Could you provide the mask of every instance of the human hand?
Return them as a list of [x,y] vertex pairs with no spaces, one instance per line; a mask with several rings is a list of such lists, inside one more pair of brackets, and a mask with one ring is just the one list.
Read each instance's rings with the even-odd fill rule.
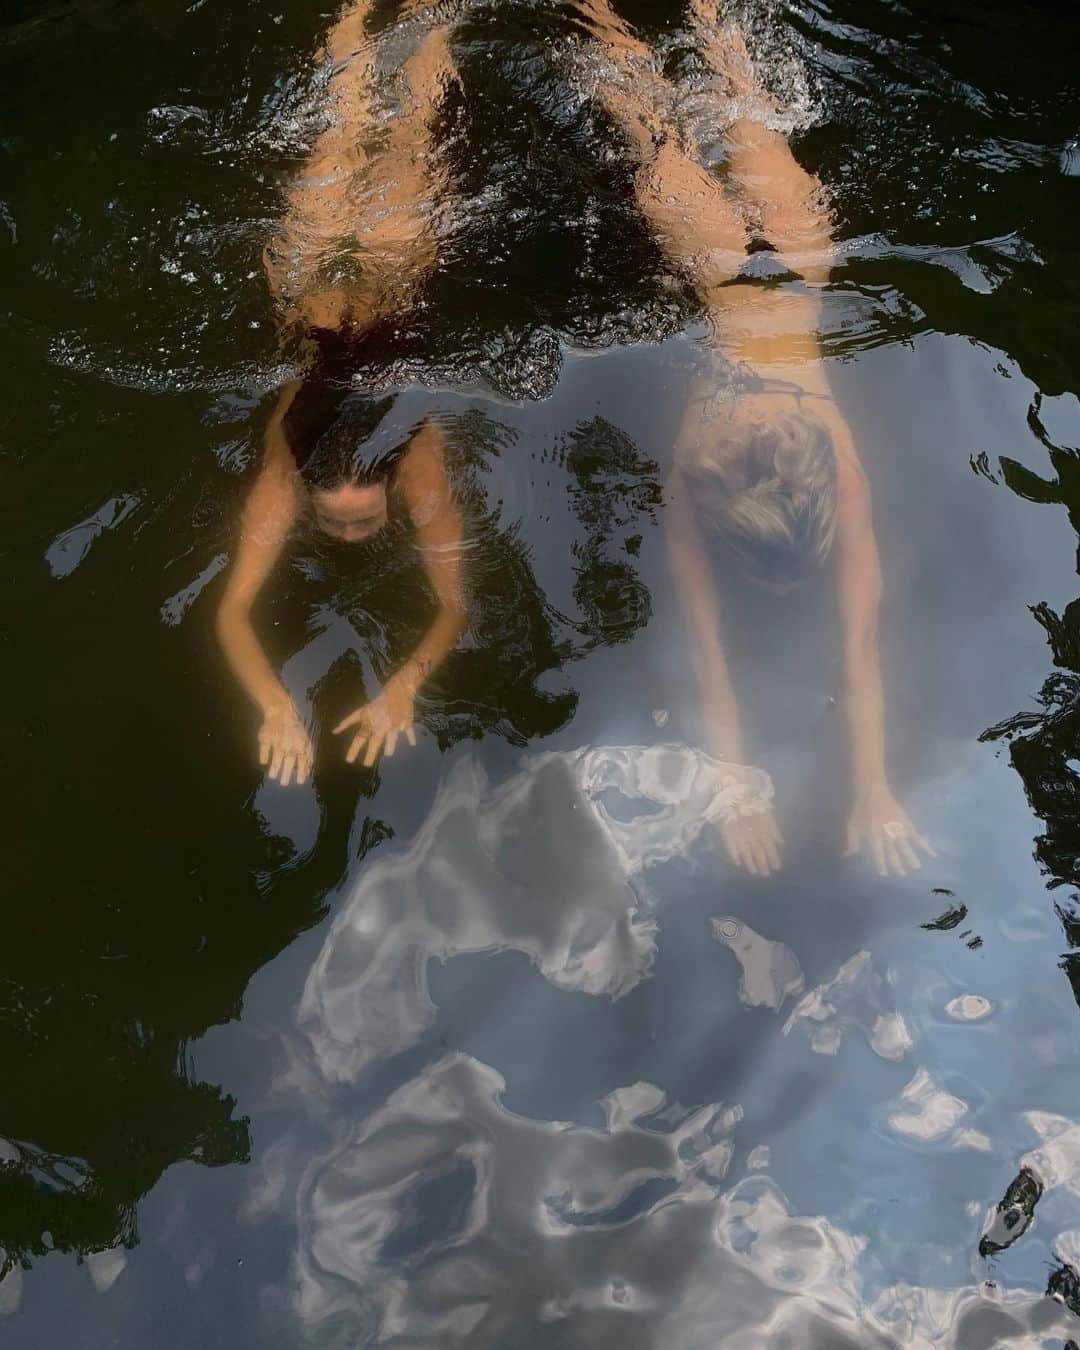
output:
[[901,877],[912,871],[920,869],[922,864],[918,849],[932,858],[937,856],[936,851],[916,830],[909,816],[896,800],[887,785],[880,786],[857,797],[848,824],[845,857],[857,853],[864,843],[868,845],[879,875]]
[[346,755],[346,762],[353,763],[366,744],[366,749],[362,763],[364,767],[372,767],[382,747],[388,757],[393,756],[399,736],[404,735],[409,744],[415,746],[416,740],[414,725],[416,687],[401,671],[386,682],[378,696],[342,720],[333,730],[335,736],[350,728],[357,728]]
[[264,714],[264,720],[259,733],[260,764],[269,765],[268,776],[287,787],[295,775],[296,784],[303,784],[310,774],[313,760],[313,750],[309,736],[292,702],[269,707]]
[[766,809],[750,814],[732,816],[720,823],[720,834],[730,861],[753,875],[765,877],[781,869],[782,862],[779,850],[784,843],[772,811]]

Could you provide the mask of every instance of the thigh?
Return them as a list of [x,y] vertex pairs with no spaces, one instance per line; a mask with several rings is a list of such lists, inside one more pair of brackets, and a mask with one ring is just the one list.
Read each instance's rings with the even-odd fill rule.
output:
[[328,88],[332,122],[316,141],[305,165],[286,193],[286,209],[278,232],[263,255],[270,288],[290,319],[321,327],[337,327],[347,317],[358,323],[370,322],[407,303],[437,259],[436,243],[447,184],[435,142],[436,111],[456,73],[447,25],[430,27],[392,78],[379,73],[378,49],[364,36],[367,5],[353,5],[328,36],[327,51],[338,64]]

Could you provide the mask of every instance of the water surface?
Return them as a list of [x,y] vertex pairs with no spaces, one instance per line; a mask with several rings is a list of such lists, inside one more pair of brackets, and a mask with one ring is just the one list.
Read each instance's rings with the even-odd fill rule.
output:
[[[885,578],[882,636],[892,777],[940,856],[911,878],[886,880],[839,852],[847,806],[834,607],[825,582],[780,599],[743,594],[731,653],[760,763],[772,776],[788,839],[786,869],[765,883],[733,870],[702,827],[698,720],[661,540],[663,479],[705,325],[635,215],[624,153],[590,97],[601,72],[574,53],[581,15],[547,4],[380,5],[376,25],[387,72],[433,26],[451,26],[459,79],[444,113],[454,212],[417,351],[384,377],[406,387],[394,416],[442,419],[475,543],[471,632],[425,699],[419,745],[365,775],[325,754],[313,788],[286,791],[259,778],[251,713],[223,670],[212,622],[267,407],[295,355],[278,343],[260,261],[288,181],[325,116],[319,44],[332,15],[311,5],[56,3],[9,6],[0,29],[4,96],[0,209],[8,578],[6,914],[0,961],[0,1341],[19,1347],[572,1346],[1057,1346],[1080,1339],[1080,1105],[1075,1080],[1080,969],[1078,486],[1076,22],[1043,5],[820,3],[742,11],[799,156],[828,186],[841,241],[823,318],[831,376],[870,477]],[[282,569],[263,614],[275,655],[326,727],[409,632],[402,610],[319,554]],[[718,114],[675,5],[626,0],[620,9],[680,89],[684,132],[715,154]]]

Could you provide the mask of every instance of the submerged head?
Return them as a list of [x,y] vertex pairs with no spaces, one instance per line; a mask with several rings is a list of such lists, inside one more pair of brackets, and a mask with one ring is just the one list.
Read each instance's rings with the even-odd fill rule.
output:
[[822,424],[801,414],[784,412],[764,418],[731,419],[720,442],[707,451],[698,452],[683,460],[682,468],[691,481],[696,505],[703,517],[724,537],[752,577],[777,589],[787,589],[808,577],[830,553],[836,530],[837,481],[835,457],[830,434]]
[[325,534],[342,542],[357,543],[373,537],[388,521],[388,496],[399,454],[396,450],[379,451],[370,444],[371,433],[382,419],[394,399],[360,400],[343,412],[321,437],[301,469],[301,477],[308,489],[316,523]]
[[321,531],[331,537],[345,543],[358,543],[372,537],[386,524],[388,518],[386,481],[373,482],[344,482],[333,488],[312,490],[311,497],[315,519]]

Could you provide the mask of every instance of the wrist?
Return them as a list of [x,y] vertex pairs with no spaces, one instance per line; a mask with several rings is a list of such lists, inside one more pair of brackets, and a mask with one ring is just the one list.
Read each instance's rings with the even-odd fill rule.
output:
[[706,740],[711,752],[715,757],[737,763],[743,762],[744,748],[738,711],[733,697],[724,697],[714,694],[705,708],[705,724]]
[[887,798],[891,798],[892,794],[884,771],[880,769],[856,770],[854,777],[854,788],[855,796],[861,800],[871,800]]
[[430,658],[420,655],[415,655],[405,662],[398,672],[398,677],[404,681],[415,693],[430,674],[434,664]]
[[715,725],[709,728],[707,739],[710,753],[716,759],[735,764],[745,764],[745,751],[738,729]]
[[265,697],[258,700],[258,705],[264,719],[292,715],[296,715],[295,707],[291,698],[283,689],[269,694]]

